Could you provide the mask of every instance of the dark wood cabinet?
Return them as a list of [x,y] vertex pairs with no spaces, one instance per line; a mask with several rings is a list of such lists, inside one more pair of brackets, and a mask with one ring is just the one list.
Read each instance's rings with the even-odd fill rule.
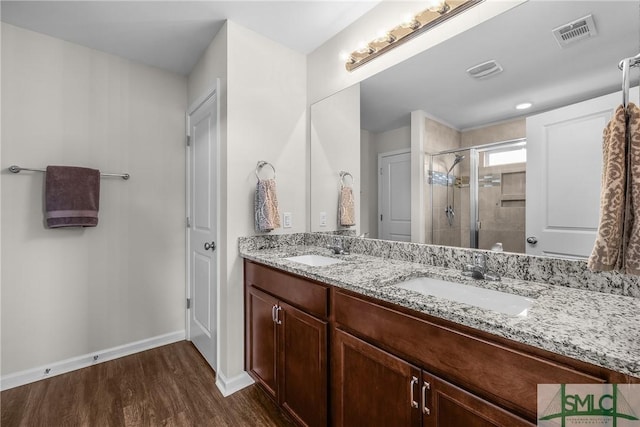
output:
[[[328,414],[328,388],[327,347],[328,322],[303,310],[309,306],[316,312],[326,312],[318,298],[323,298],[326,306],[326,288],[306,281],[302,294],[312,298],[300,297],[300,288],[289,289],[281,285],[279,274],[270,275],[270,269],[252,264],[245,264],[246,292],[246,368],[251,375],[298,424],[310,426],[326,426]],[[279,290],[278,294],[269,294],[257,286],[263,284],[270,291]],[[308,286],[318,286],[317,290]]]
[[304,424],[311,426],[327,426],[327,392],[328,388],[327,355],[327,322],[318,319],[281,301],[280,317],[282,324],[278,326],[280,351],[279,352],[279,403]]
[[535,425],[479,397],[449,383],[423,370],[420,388],[421,403],[420,407],[423,413],[423,427],[521,427],[531,427]]
[[416,384],[420,376],[420,370],[409,363],[375,347],[339,329],[335,329],[332,338],[332,386],[333,426],[418,426],[420,422],[420,411],[411,404],[415,399]]
[[250,374],[298,424],[321,427],[329,424],[337,426],[506,427],[533,426],[536,419],[537,385],[564,383],[638,383],[637,379],[567,357],[536,348],[350,291],[326,285],[253,262],[245,261],[246,367]]
[[254,288],[249,288],[247,300],[248,320],[247,331],[248,339],[251,344],[251,351],[248,358],[248,370],[253,374],[253,378],[261,384],[275,400],[277,393],[277,379],[276,366],[278,345],[277,345],[276,324],[273,319],[274,308],[279,300]]
[[445,427],[530,427],[534,425],[525,420],[457,387],[452,385],[408,362],[337,328],[333,335],[333,358],[332,369],[334,418],[333,422],[335,426],[402,426]]
[[[608,377],[595,376],[603,373],[596,370],[593,374],[581,371],[569,365],[550,360],[513,348],[515,344],[496,343],[452,327],[435,323],[435,319],[426,319],[412,316],[374,301],[336,289],[333,295],[332,312],[336,324],[369,342],[373,343],[409,360],[455,385],[492,402],[529,421],[536,421],[537,384],[572,383],[605,383]],[[571,362],[567,357],[563,361]]]

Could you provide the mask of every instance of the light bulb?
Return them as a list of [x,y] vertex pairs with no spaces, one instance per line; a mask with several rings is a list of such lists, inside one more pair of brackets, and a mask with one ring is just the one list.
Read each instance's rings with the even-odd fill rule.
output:
[[427,10],[431,11],[432,12],[436,12],[440,14],[444,14],[450,10],[450,6],[446,3],[446,0],[431,0],[427,2]]

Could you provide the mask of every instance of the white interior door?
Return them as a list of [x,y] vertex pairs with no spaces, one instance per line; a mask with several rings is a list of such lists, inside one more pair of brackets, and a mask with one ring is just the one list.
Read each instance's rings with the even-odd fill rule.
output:
[[[584,258],[589,256],[593,247],[598,227],[602,165],[602,134],[615,109],[621,102],[621,91],[575,104],[527,118],[526,125],[527,138],[526,203],[526,253],[531,254],[575,258]],[[638,90],[631,91],[633,101],[637,98]]]
[[189,114],[189,204],[188,253],[189,285],[191,305],[188,311],[190,339],[215,371],[217,367],[217,254],[216,248],[217,236],[217,166],[218,122],[217,97],[215,93]]
[[386,240],[405,241],[411,241],[411,155],[409,151],[385,153],[379,155],[379,238]]

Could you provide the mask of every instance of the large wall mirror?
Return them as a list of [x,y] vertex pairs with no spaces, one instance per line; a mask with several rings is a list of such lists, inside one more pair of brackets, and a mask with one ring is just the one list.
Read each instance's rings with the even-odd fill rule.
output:
[[[359,165],[358,233],[366,233],[368,237],[574,258],[589,256],[598,223],[602,142],[602,132],[617,105],[621,104],[619,61],[640,52],[640,4],[636,1],[540,1],[530,0],[358,84],[353,90],[334,95],[336,100],[359,92],[359,118],[347,124],[317,114],[333,97],[312,106],[311,173],[311,201],[312,231],[330,231],[341,227],[317,227],[318,207],[324,198],[336,198],[338,193],[317,191],[318,185],[327,179],[326,170],[339,171],[342,165],[328,165],[326,156],[316,162],[314,156],[326,150],[327,139],[313,138],[319,134],[343,135],[359,128],[360,141],[341,141],[336,161]],[[639,102],[637,89],[630,95],[631,102]],[[358,154],[345,146],[360,143]],[[515,109],[522,103],[532,103],[530,109]],[[637,71],[632,71],[632,85],[637,85]],[[320,126],[334,126],[330,133]],[[322,123],[313,123],[316,114]]]

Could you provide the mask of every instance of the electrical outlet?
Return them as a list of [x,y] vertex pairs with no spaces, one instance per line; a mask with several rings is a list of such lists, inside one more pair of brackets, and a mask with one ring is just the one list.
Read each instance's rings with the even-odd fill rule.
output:
[[327,225],[327,216],[326,212],[320,212],[320,221],[319,225],[322,227],[326,227]]
[[289,212],[284,212],[283,215],[283,228],[291,228],[292,226],[292,214]]

